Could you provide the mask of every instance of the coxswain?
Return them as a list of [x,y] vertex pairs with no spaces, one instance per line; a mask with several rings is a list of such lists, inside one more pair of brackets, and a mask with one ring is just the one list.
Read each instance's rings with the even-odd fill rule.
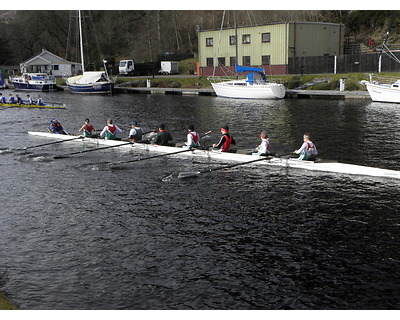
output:
[[9,97],[7,102],[10,104],[15,104],[15,99],[13,95],[11,94],[9,94]]
[[229,133],[229,127],[227,126],[225,126],[221,128],[221,132],[222,136],[218,144],[213,144],[214,151],[223,152],[228,152],[229,149],[232,144],[236,146],[236,142],[233,138]]
[[67,134],[64,130],[62,126],[58,121],[56,118],[53,118],[49,124],[50,124],[49,128],[48,129],[50,133],[59,134]]
[[33,101],[31,97],[29,96],[31,95],[27,95],[27,104],[29,105],[33,105]]
[[252,155],[262,156],[264,155],[268,155],[269,153],[270,144],[268,139],[266,131],[262,131],[260,134],[261,141],[260,145],[257,146],[253,152]]
[[87,137],[92,137],[96,134],[96,130],[95,129],[88,118],[86,118],[84,123],[80,129],[79,128],[79,132],[83,132],[82,135],[82,136]]
[[24,103],[22,98],[18,95],[16,95],[16,100],[18,105],[23,105]]
[[309,158],[318,154],[317,148],[310,139],[310,135],[307,133],[303,135],[303,143],[300,149],[294,151],[294,153],[299,154],[299,156],[298,160],[312,160]]
[[143,132],[141,128],[138,125],[137,121],[132,121],[131,126],[132,126],[129,133],[129,140],[130,138],[132,142],[136,142],[141,141],[143,136]]
[[107,140],[115,140],[117,139],[116,135],[117,133],[121,133],[122,131],[118,126],[114,125],[112,119],[108,119],[107,121],[107,125],[104,127],[100,134],[100,136],[104,137]]
[[6,97],[3,96],[1,92],[0,94],[0,104],[6,104],[7,102],[7,101]]
[[40,95],[38,95],[36,104],[40,106],[44,106],[44,104],[43,100]]
[[158,126],[158,131],[155,136],[151,142],[153,144],[165,146],[175,146],[175,144],[170,142],[171,140],[172,142],[173,138],[170,132],[166,131],[165,126],[163,123]]
[[195,148],[200,146],[200,137],[198,133],[196,132],[193,124],[192,124],[187,127],[188,132],[187,136],[187,140],[184,144],[188,147],[195,147]]

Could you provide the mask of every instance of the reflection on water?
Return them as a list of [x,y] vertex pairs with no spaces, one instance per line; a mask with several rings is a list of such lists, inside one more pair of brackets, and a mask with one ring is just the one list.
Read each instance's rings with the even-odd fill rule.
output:
[[152,95],[81,96],[65,93],[45,93],[45,99],[67,103],[68,110],[43,110],[13,109],[1,110],[0,130],[4,133],[0,149],[9,151],[0,154],[2,209],[0,215],[0,274],[8,275],[1,289],[22,309],[398,309],[400,279],[398,251],[400,218],[399,186],[397,181],[254,166],[240,166],[187,179],[176,179],[178,172],[197,171],[224,164],[207,159],[192,159],[188,157],[165,157],[123,165],[113,168],[102,166],[101,162],[122,161],[148,155],[145,151],[122,152],[112,149],[79,155],[66,159],[54,160],[51,156],[82,150],[80,143],[66,143],[30,150],[24,153],[11,150],[44,142],[42,138],[28,136],[25,131],[44,131],[50,118],[58,117],[68,132],[76,133],[87,116],[99,130],[110,116],[127,136],[131,120],[137,120],[146,131],[163,121],[177,141],[184,141],[187,124],[194,123],[200,133],[213,130],[209,143],[219,138],[219,127],[228,124],[241,149],[251,148],[258,144],[260,130],[268,130],[273,148],[278,153],[290,152],[301,145],[303,132],[310,132],[323,157],[399,170],[399,125],[400,109],[393,105],[356,101],[303,100],[259,101],[235,100],[207,97]]

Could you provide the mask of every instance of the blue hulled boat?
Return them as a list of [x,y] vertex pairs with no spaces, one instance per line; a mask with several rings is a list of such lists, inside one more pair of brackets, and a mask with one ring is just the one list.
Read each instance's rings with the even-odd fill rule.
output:
[[20,76],[11,77],[10,80],[13,84],[15,90],[36,91],[53,91],[62,90],[57,86],[55,77],[44,73],[24,73]]

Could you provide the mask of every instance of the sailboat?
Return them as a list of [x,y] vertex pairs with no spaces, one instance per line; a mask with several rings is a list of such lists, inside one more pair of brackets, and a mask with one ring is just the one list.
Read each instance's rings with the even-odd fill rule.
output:
[[70,77],[66,81],[67,85],[72,92],[79,93],[112,93],[114,83],[110,79],[107,72],[106,63],[107,61],[103,60],[104,67],[104,71],[85,71],[84,63],[83,46],[82,29],[81,16],[81,12],[79,9],[79,24],[80,46],[81,55],[82,71],[82,75]]
[[217,96],[229,98],[254,99],[280,99],[284,98],[286,91],[284,85],[278,83],[270,82],[267,79],[263,68],[246,67],[236,64],[235,69],[237,73],[249,72],[246,77],[246,79],[238,80],[230,80],[218,82],[211,82],[212,86]]
[[[217,78],[213,76],[209,79],[214,90],[217,96],[227,98],[250,99],[280,99],[284,98],[286,91],[284,85],[268,81],[263,68],[257,68],[237,65],[238,57],[237,25],[235,21],[235,32],[236,58],[235,69],[236,73],[247,73],[246,79],[236,80],[227,79],[227,80]],[[225,10],[222,18],[221,31],[222,31],[225,14]],[[219,44],[218,46],[217,57],[219,50]],[[215,66],[214,68],[214,75],[215,73]]]
[[[374,81],[372,75],[370,75],[370,80],[368,81],[364,80],[360,82],[365,85],[369,93],[372,100],[377,102],[400,103],[400,80],[391,80],[383,82],[384,81]],[[384,52],[390,56],[391,58],[400,63],[400,61],[390,50],[386,45],[393,22],[396,14],[394,13],[391,20],[389,28],[387,32],[380,51],[378,58],[378,73],[380,73],[381,69],[382,53]]]

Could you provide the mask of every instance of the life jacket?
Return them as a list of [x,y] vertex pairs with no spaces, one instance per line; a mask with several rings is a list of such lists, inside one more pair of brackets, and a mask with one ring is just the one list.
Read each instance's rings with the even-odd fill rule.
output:
[[229,149],[232,142],[233,137],[228,134],[225,134],[224,137],[225,137],[225,141],[222,146],[221,151],[223,152],[227,152]]
[[192,139],[194,146],[198,146],[199,144],[199,138],[200,138],[198,134],[199,133],[193,132],[189,132],[189,133],[192,137]]

